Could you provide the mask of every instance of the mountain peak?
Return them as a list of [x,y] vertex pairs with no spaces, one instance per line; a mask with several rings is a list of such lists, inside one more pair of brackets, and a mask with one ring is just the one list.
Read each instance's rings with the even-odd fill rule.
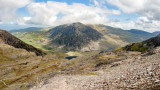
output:
[[87,45],[92,41],[95,41],[101,38],[102,36],[102,34],[97,31],[89,26],[83,24],[78,22],[79,23],[73,23],[69,25],[65,26],[67,25],[64,25],[58,26],[48,31],[51,35],[50,37],[52,40],[52,45],[53,43],[56,44],[58,46],[64,46],[64,49],[71,50],[79,50],[86,46]]
[[78,27],[83,26],[85,25],[79,22],[77,22],[75,23],[69,24],[68,26]]
[[74,22],[76,23],[71,23],[74,24],[83,24],[80,22]]

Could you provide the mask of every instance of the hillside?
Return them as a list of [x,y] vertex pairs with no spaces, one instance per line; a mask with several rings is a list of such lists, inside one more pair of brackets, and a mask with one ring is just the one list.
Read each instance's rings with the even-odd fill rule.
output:
[[[147,32],[140,30],[133,29],[129,30],[124,30],[119,28],[109,27],[111,26],[99,25],[89,25],[92,27],[102,33],[107,36],[115,35],[119,37],[119,39],[125,42],[131,43],[132,42],[139,42],[150,38],[156,36],[156,34],[155,33],[157,32],[152,33]],[[109,37],[112,38],[114,37]]]
[[25,43],[19,39],[12,35],[6,31],[2,30],[0,30],[0,44],[7,44],[12,46],[16,48],[19,48],[24,49],[31,52],[35,52],[37,56],[38,55],[44,55],[45,53],[38,49],[30,45]]

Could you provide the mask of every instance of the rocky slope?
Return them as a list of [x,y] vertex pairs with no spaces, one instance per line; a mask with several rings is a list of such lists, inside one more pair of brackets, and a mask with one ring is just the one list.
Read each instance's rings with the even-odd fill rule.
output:
[[[43,82],[39,83],[40,84],[30,89],[33,90],[46,90],[47,87],[47,89],[56,90],[120,90],[118,89],[127,90],[131,90],[129,89],[136,90],[159,90],[160,88],[160,47],[158,47],[153,51],[157,54],[149,55],[145,56],[144,54],[138,54],[134,56],[132,54],[130,57],[124,58],[121,60],[114,61],[113,63],[107,63],[103,64],[97,68],[95,66],[94,69],[93,68],[92,73],[90,73],[83,75],[57,75],[46,82],[48,83]],[[106,54],[109,55],[109,52],[101,53],[101,54],[106,55]],[[109,57],[104,57],[100,59],[106,59]],[[88,67],[86,70],[90,70]],[[111,55],[115,56],[116,55],[111,54]],[[127,55],[126,53],[127,57],[129,54]]]
[[38,55],[44,55],[45,53],[38,49],[32,46],[25,43],[19,39],[12,35],[6,31],[2,30],[0,30],[0,44],[7,44],[12,46],[16,48],[26,49],[27,51],[34,52]]

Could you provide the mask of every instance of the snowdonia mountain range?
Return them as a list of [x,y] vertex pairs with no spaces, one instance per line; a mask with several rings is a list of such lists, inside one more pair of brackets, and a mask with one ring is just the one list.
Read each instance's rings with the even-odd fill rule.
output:
[[[58,51],[83,51],[100,50],[104,50],[111,49],[124,46],[130,43],[142,41],[157,35],[159,33],[151,33],[140,30],[133,29],[131,30],[125,30],[108,26],[102,25],[86,25],[78,22],[78,23],[67,24],[58,26],[53,28],[29,28],[21,30],[16,30],[10,31],[12,34],[19,38],[27,43],[39,48],[47,50]],[[30,29],[30,31],[27,30]]]
[[160,0],[0,0],[0,90],[160,90],[160,14]]
[[[85,85],[89,89],[88,87],[99,88],[103,87],[104,90],[116,90],[130,87],[131,88],[137,90],[147,90],[145,89],[154,90],[160,90],[159,81],[159,74],[160,42],[160,35],[151,38],[143,41],[144,42],[133,43],[118,49],[116,49],[109,51],[96,51],[84,52],[79,56],[73,59],[66,59],[66,54],[48,53],[46,54],[42,51],[33,47],[33,46],[27,44],[7,32],[3,30],[0,30],[0,71],[1,69],[0,76],[0,89],[3,90],[23,89],[26,90],[30,89],[33,90],[45,90],[47,85],[48,89],[52,89],[65,90],[69,88],[78,89],[86,89]],[[119,36],[119,39],[115,38],[115,40],[119,40],[123,37],[126,41],[127,37],[119,35],[127,34],[131,35],[135,35],[126,31],[121,31],[121,29],[112,28],[107,26],[101,27],[95,26],[99,28],[98,30],[78,23],[79,24],[64,25],[57,28],[64,28],[59,31],[55,29],[58,27],[45,31],[38,31],[22,33],[15,33],[18,35],[25,37],[26,41],[29,40],[37,40],[36,44],[37,43],[41,44],[41,42],[46,43],[51,45],[72,45],[65,48],[70,48],[74,49],[73,45],[79,45],[79,42],[75,40],[74,42],[78,44],[71,44],[62,40],[67,40],[72,42],[72,38],[67,38],[68,33],[77,39],[84,40],[83,44],[85,43],[101,41],[106,40],[105,35],[111,38]],[[56,87],[61,86],[64,82],[71,82],[62,87]],[[89,39],[86,39],[79,36],[81,35]],[[72,35],[72,31],[73,33],[78,36]],[[89,28],[89,32],[85,30]],[[119,34],[115,33],[119,30]],[[112,29],[112,32],[107,29]],[[94,34],[90,36],[91,33],[95,33]],[[79,26],[83,26],[83,28]],[[81,47],[77,47],[78,49]],[[75,82],[77,83],[70,83]],[[88,33],[88,35],[85,34]]]
[[[78,89],[86,89],[86,87],[101,88],[101,85],[104,90],[114,90],[126,88],[130,87],[136,90],[147,90],[145,89],[154,90],[159,89],[159,74],[160,42],[160,35],[154,36],[158,33],[150,33],[138,30],[133,30],[129,31],[102,25],[86,25],[79,23],[75,23],[71,24],[67,24],[55,27],[56,28],[43,28],[35,31],[27,32],[24,28],[23,32],[13,32],[14,36],[4,30],[0,30],[0,71],[0,89],[3,90],[23,89],[26,90],[30,89],[33,90],[45,90],[47,85],[48,89],[52,89],[65,90],[69,88]],[[81,51],[81,49],[88,52],[80,52],[80,56],[69,56],[64,52],[57,52],[60,51]],[[110,51],[106,51],[106,49],[111,48],[119,47],[124,45],[129,44],[121,48],[115,49]],[[53,53],[47,52],[48,53],[36,48],[40,48],[44,50],[48,50],[52,51],[57,50]],[[72,82],[67,84],[62,88],[56,86],[61,86],[65,82]],[[99,50],[101,49],[104,48],[103,51],[87,51],[90,50]],[[20,39],[16,38],[15,36],[19,37]],[[33,44],[31,45],[25,43],[27,43]],[[93,87],[92,84],[96,84]],[[150,37],[153,38],[146,39]],[[69,59],[65,57],[71,58]]]

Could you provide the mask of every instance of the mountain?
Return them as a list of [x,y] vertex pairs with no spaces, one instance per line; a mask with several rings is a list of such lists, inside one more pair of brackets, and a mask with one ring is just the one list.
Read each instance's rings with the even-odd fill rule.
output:
[[88,45],[92,42],[94,42],[102,38],[103,35],[94,29],[88,26],[81,23],[74,23],[72,24],[66,25],[62,25],[54,28],[48,31],[48,33],[50,33],[49,39],[50,38],[51,40],[50,45],[55,44],[59,47],[62,46],[64,46],[63,49],[70,50],[80,50],[87,45]]
[[101,50],[105,50],[112,49],[125,46],[126,45],[130,43],[136,42],[140,42],[145,40],[154,36],[156,36],[156,33],[151,33],[139,30],[131,29],[133,30],[125,30],[104,25],[99,24],[87,25],[80,23],[75,23],[71,24],[68,24],[62,25],[46,30],[35,31],[27,32],[13,32],[12,34],[19,38],[25,42],[34,46],[40,48],[44,50],[55,51],[76,51],[74,50],[82,51]]
[[153,33],[156,37],[159,33],[160,35],[160,31],[153,32]]
[[24,49],[31,52],[35,52],[37,56],[38,55],[44,55],[45,53],[38,49],[30,45],[25,43],[19,39],[12,35],[6,31],[4,30],[0,30],[0,44],[7,44],[12,46],[16,48],[19,48]]
[[145,51],[151,50],[156,47],[160,46],[160,34],[155,37],[149,39],[142,42],[134,43],[128,45],[122,48],[123,50],[132,51],[147,52]]
[[92,25],[90,26],[102,33],[106,36],[108,37],[108,36],[113,39],[115,40],[117,36],[117,40],[118,38],[124,42],[136,42],[142,40],[144,39],[142,39],[134,36],[137,36],[133,33],[127,31],[120,28],[116,28],[104,25]]
[[140,42],[145,40],[154,36],[156,36],[155,34],[139,30],[131,29],[133,30],[124,30],[120,28],[116,28],[104,25],[99,24],[97,25],[88,25],[95,29],[102,34],[103,34],[105,39],[104,40],[102,44],[100,45],[104,45],[101,47],[107,46],[106,49],[107,47],[112,49],[115,48],[122,47],[130,43],[136,42]]
[[23,29],[11,30],[10,29],[9,33],[22,32],[26,32],[39,31],[43,30],[43,28],[31,27]]
[[141,30],[134,29],[128,30],[124,30],[120,28],[116,28],[104,25],[89,25],[92,27],[102,33],[106,35],[113,34],[119,36],[121,40],[124,40],[128,42],[136,42],[145,40],[150,38],[156,36],[156,33],[158,32],[151,33]]
[[130,32],[134,34],[138,37],[140,37],[144,39],[144,40],[147,39],[151,38],[152,37],[156,36],[155,33],[150,33],[142,30],[132,29],[127,31]]

